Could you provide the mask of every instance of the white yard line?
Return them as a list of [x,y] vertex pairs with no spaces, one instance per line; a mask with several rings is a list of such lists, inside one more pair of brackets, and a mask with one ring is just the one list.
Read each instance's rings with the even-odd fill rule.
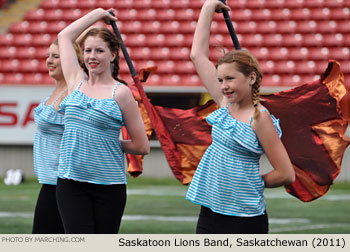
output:
[[349,227],[350,225],[350,224],[343,224],[337,223],[339,224],[324,224],[308,225],[302,226],[288,227],[276,228],[272,228],[268,231],[271,233],[280,233],[298,231],[308,230],[323,229],[341,227]]

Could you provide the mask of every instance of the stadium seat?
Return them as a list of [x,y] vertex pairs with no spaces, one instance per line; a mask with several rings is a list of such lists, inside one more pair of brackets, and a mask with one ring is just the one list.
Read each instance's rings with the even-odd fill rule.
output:
[[333,8],[330,13],[329,18],[329,19],[334,20],[349,20],[350,16],[350,12],[349,3],[346,5],[348,6],[344,5],[343,8]]
[[349,47],[330,47],[329,50],[329,58],[334,59],[339,61],[342,60],[348,60],[350,63],[350,51]]
[[0,33],[0,46],[11,46],[13,45],[13,41],[14,37],[12,33],[6,33],[8,34],[3,34],[1,35]]
[[313,20],[301,20],[297,22],[296,23],[296,27],[295,32],[300,33],[315,33],[317,30],[317,26],[318,28],[317,22]]
[[143,23],[142,25],[140,21],[135,21],[135,20],[133,21],[128,21],[118,22],[117,25],[119,29],[120,32],[126,34],[131,34],[136,33],[136,34],[140,33],[144,30],[146,30],[145,27],[147,27],[147,24]]
[[27,21],[20,21],[22,22],[18,22],[12,23],[8,31],[8,32],[13,33],[27,33],[29,29],[33,24],[31,24]]
[[328,60],[328,59],[330,52],[328,48],[326,47],[311,47],[307,50],[309,50],[309,59],[314,60]]
[[295,64],[295,72],[297,72],[299,74],[315,74],[317,72],[316,69],[316,65],[315,61],[309,60],[303,60],[299,61],[296,61]]
[[[17,47],[16,50],[17,51],[16,56],[13,57],[15,58],[17,58],[22,59],[20,58],[27,59],[33,59],[38,58],[38,53],[36,48],[31,46],[30,47],[24,46],[26,47]],[[45,54],[47,54],[47,48],[45,51]]]
[[311,18],[311,12],[309,8],[299,8],[295,9],[291,9],[290,17],[294,20],[310,20]]
[[26,12],[25,16],[25,20],[30,21],[40,21],[45,20],[44,17],[46,17],[46,13],[45,13],[44,9],[40,8],[38,9],[30,10]]
[[275,27],[276,32],[283,34],[286,33],[294,33],[296,32],[296,28],[297,24],[294,20],[280,20],[276,22],[276,29]]
[[1,46],[0,49],[0,58],[1,60],[6,59],[17,58],[18,52],[17,53],[17,48],[13,46]]

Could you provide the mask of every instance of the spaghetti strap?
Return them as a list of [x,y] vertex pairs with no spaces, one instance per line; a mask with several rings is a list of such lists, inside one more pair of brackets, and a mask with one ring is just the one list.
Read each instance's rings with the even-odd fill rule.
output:
[[118,82],[116,86],[115,84],[112,94],[112,97],[114,100],[116,89],[119,85],[122,85],[119,83]]
[[77,90],[79,90],[81,86],[86,80],[84,78],[78,85],[76,89]]
[[57,102],[67,90],[63,90],[56,99],[53,103],[52,105],[54,106]]

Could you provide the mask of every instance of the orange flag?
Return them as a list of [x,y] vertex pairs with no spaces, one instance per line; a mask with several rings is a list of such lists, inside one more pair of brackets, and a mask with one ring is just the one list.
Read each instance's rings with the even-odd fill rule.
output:
[[[350,139],[346,138],[345,133],[348,123],[347,119],[341,114],[343,110],[349,112],[344,99],[347,94],[344,84],[344,77],[340,69],[339,63],[335,61],[330,61],[327,69],[318,81],[312,82],[287,91],[280,92],[275,94],[261,96],[266,101],[262,102],[275,117],[279,118],[282,131],[282,140],[292,161],[296,174],[296,179],[294,183],[286,187],[287,192],[306,202],[316,199],[325,194],[339,173],[344,152],[350,143]],[[162,147],[170,167],[175,177],[184,184],[189,184],[201,158],[211,141],[211,126],[205,121],[206,116],[218,108],[211,99],[207,104],[186,110],[153,106],[146,96],[139,82],[130,86],[136,98],[139,102],[139,108],[143,118],[148,135],[154,130]],[[127,154],[129,172],[136,177],[142,172],[142,156],[136,156]]]

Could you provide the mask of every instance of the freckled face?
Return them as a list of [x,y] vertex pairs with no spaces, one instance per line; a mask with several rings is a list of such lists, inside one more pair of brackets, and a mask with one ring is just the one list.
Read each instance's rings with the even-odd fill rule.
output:
[[226,63],[220,64],[217,68],[218,80],[220,84],[220,88],[222,93],[224,97],[226,97],[228,101],[234,103],[238,103],[242,100],[246,98],[250,98],[252,89],[250,85],[251,79],[250,77],[246,77],[243,73],[238,71],[236,62],[232,63]]
[[90,73],[99,73],[103,72],[107,70],[110,71],[110,65],[114,58],[114,54],[112,54],[107,44],[104,40],[97,36],[90,36],[86,38],[84,45],[84,62],[86,66]]
[[48,50],[46,61],[46,63],[48,70],[50,76],[55,79],[58,80],[62,78],[63,78],[63,73],[62,71],[60,58],[58,46],[52,43]]

